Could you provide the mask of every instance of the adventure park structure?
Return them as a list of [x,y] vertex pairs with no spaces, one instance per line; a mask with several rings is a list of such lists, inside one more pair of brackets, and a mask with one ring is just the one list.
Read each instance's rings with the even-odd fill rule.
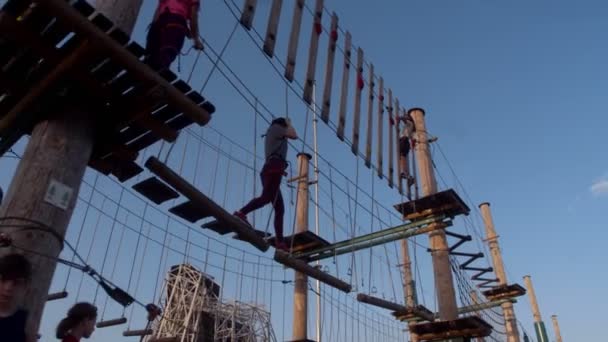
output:
[[[0,201],[0,254],[23,252],[34,265],[33,278],[23,305],[29,312],[28,330],[38,332],[46,341],[51,311],[67,306],[61,302],[90,301],[100,308],[97,334],[141,341],[415,341],[529,341],[512,305],[527,292],[531,298],[537,341],[549,341],[529,277],[525,279],[527,290],[508,279],[488,202],[475,206],[461,197],[462,189],[439,186],[431,150],[440,143],[427,130],[423,108],[405,108],[371,62],[365,60],[363,47],[354,46],[351,34],[340,27],[337,13],[327,10],[323,0],[224,2],[235,26],[221,53],[204,36],[205,50],[197,52],[189,76],[169,70],[155,71],[146,64],[146,49],[131,37],[143,0],[97,0],[94,6],[83,0],[8,0],[0,12],[0,155],[17,163],[10,186]],[[258,118],[266,122],[288,114],[289,91],[306,109],[306,118],[290,117],[304,128],[297,157],[287,185],[293,231],[285,238],[287,250],[275,249],[276,240],[268,230],[272,209],[255,214],[250,224],[231,213],[243,195],[257,193],[257,177],[264,160],[257,153]],[[245,32],[274,70],[285,86],[286,114],[274,115],[226,63],[223,54],[237,28]],[[253,144],[240,142],[209,124],[222,117],[222,101],[215,101],[204,91],[211,77],[197,90],[192,79],[202,53],[212,62],[209,77],[218,69],[253,110]],[[356,173],[335,166],[319,152],[317,131],[319,118],[354,155]],[[428,236],[433,285],[427,285],[437,305],[427,305],[416,253],[419,236]],[[411,154],[401,150],[402,127],[406,119],[412,119]],[[391,209],[376,199],[382,190],[400,199]],[[371,196],[364,188],[359,169],[359,161],[370,171]],[[488,252],[462,250],[472,240],[486,242]],[[470,217],[471,206],[485,229],[485,238]],[[311,33],[305,50],[299,43],[302,31]],[[313,124],[313,146],[306,140],[309,121]],[[308,58],[301,78],[297,68],[302,57]],[[264,19],[264,35],[254,24],[254,18]],[[454,231],[461,221],[468,233]],[[375,189],[374,184],[386,181],[387,188]],[[317,84],[322,88],[320,102],[316,100]],[[289,35],[278,35],[281,28],[290,28]],[[561,342],[557,318],[552,321]],[[284,62],[277,50],[285,47]],[[333,82],[340,71],[342,82]],[[225,186],[217,185],[225,174]],[[347,137],[347,123],[353,132]],[[282,18],[289,9],[292,17]]]

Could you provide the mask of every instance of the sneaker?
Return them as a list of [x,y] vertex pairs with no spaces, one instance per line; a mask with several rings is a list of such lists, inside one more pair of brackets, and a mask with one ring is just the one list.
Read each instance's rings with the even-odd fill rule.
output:
[[249,224],[248,220],[246,215],[240,211],[235,211],[233,215],[244,221],[245,223]]

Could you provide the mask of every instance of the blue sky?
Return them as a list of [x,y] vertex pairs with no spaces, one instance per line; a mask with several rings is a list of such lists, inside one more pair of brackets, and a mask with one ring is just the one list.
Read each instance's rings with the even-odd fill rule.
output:
[[[462,182],[473,208],[482,201],[490,201],[510,281],[523,284],[522,275],[531,274],[546,325],[550,325],[550,316],[557,313],[565,340],[597,340],[601,335],[601,308],[608,305],[602,291],[608,285],[602,266],[608,261],[602,245],[608,236],[601,222],[608,200],[608,162],[602,159],[608,106],[604,93],[608,87],[607,47],[602,43],[607,27],[608,6],[600,1],[487,2],[387,1],[335,0],[326,2],[327,9],[337,11],[342,29],[351,31],[354,45],[364,48],[366,60],[373,63],[376,71],[405,107],[424,107],[429,132],[437,137],[459,180],[454,177],[442,156],[436,149],[433,157],[448,186]],[[239,26],[223,58],[274,115],[285,113],[285,84],[243,29]],[[203,94],[219,107],[210,126],[249,148],[253,142],[254,112],[216,70]],[[357,162],[346,145],[338,141],[330,128],[319,124],[320,154],[354,181],[359,164],[359,186],[387,207],[401,200],[394,190],[387,189],[385,181],[370,177],[370,171]],[[213,49],[219,51],[236,23],[224,0],[204,0],[201,15],[201,33]],[[192,84],[199,89],[213,64],[202,55],[194,70],[195,52],[181,60],[181,76],[186,79],[192,69]],[[302,137],[306,128],[306,143],[312,142],[311,126],[306,124],[306,109],[296,94],[289,93],[289,114]],[[305,12],[296,67],[296,80],[304,81],[311,17]],[[276,54],[284,62],[293,4],[284,2]],[[431,265],[423,249],[419,249],[421,276],[429,308],[433,306]],[[204,167],[199,175],[187,163],[182,173],[204,189],[212,189],[213,167]],[[196,145],[181,138],[170,159],[177,168],[183,159],[192,164]],[[245,199],[241,186],[250,194],[251,182],[243,184],[240,177],[227,192],[227,208],[237,208]],[[133,36],[141,43],[156,1],[145,1]],[[533,331],[528,298],[521,298],[515,312],[529,333]],[[270,0],[260,1],[253,26],[264,35]],[[6,190],[16,162],[2,157],[0,161],[0,184]],[[333,104],[337,107],[342,56],[336,54]],[[316,76],[323,80],[327,37],[322,36]],[[374,286],[389,293],[385,268],[372,270],[379,279]],[[104,180],[108,196],[117,200],[121,187]],[[58,303],[46,320],[44,330],[53,327],[53,318],[65,308]],[[321,236],[333,240],[327,217],[321,219]],[[360,208],[358,224],[368,228],[370,217]],[[224,141],[224,147],[246,160],[250,157]],[[202,158],[211,166],[219,162],[211,151]],[[86,224],[72,223],[93,230],[95,216],[87,216]],[[222,177],[212,197],[222,202]],[[464,221],[457,221],[453,231],[468,232]],[[232,175],[245,175],[245,168],[231,165]],[[363,258],[359,261],[361,274],[372,268]],[[218,142],[218,135],[197,128],[209,139]],[[349,261],[346,256],[339,263],[343,277]],[[93,341],[117,335],[99,331]],[[478,241],[466,245],[471,252],[481,249]],[[220,176],[230,167],[223,158],[220,165]],[[150,297],[151,287],[142,286],[142,297]],[[115,278],[128,284],[127,277],[119,270]],[[84,203],[73,221],[84,218]],[[288,207],[286,229],[291,229],[291,213]],[[265,210],[255,218],[264,222],[268,214]],[[428,240],[422,236],[416,242],[425,247]],[[65,282],[65,274],[60,274],[55,285]],[[348,208],[344,195],[337,204]],[[348,121],[346,131],[350,138],[352,123]],[[91,172],[86,177],[91,184],[95,177]],[[265,126],[258,120],[258,135]],[[329,172],[329,167],[321,163],[322,172]],[[335,106],[330,119],[337,121]],[[135,210],[144,209],[133,199]],[[319,185],[329,191],[329,181]],[[328,26],[328,15],[324,13],[324,26]],[[158,258],[160,250],[148,251]],[[366,100],[361,118],[366,118]],[[103,207],[110,215],[116,209]],[[128,253],[119,260],[131,260]],[[474,209],[472,220],[479,222]],[[75,229],[69,239],[77,239]],[[242,244],[234,246],[252,251]],[[382,257],[383,249],[374,249]],[[149,220],[162,222],[163,217]],[[219,243],[215,249],[224,252]],[[348,103],[352,107],[352,91]],[[370,283],[362,291],[370,291]]]

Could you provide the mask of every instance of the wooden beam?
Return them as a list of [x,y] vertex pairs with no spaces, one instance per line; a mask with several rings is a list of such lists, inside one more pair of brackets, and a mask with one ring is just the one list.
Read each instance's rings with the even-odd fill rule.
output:
[[127,337],[140,336],[146,336],[151,335],[155,332],[151,329],[145,329],[141,330],[127,330],[123,332],[123,336]]
[[366,144],[365,157],[365,164],[368,168],[371,167],[372,142],[373,118],[374,87],[375,86],[374,79],[374,69],[373,64],[370,64],[369,73],[369,79],[368,84],[369,88],[368,97],[368,109],[367,132]]
[[340,140],[344,141],[344,134],[346,115],[348,92],[349,77],[351,60],[351,34],[347,31],[345,35],[344,56],[344,65],[342,77],[342,87],[340,100],[339,115],[337,131],[337,135]]
[[247,30],[251,30],[254,16],[257,3],[257,0],[245,0],[244,3],[241,15],[240,22]]
[[294,78],[295,67],[296,63],[297,52],[299,40],[299,36],[301,25],[304,4],[304,0],[296,0],[292,20],[292,26],[289,43],[286,67],[284,76],[288,81],[292,82]]
[[179,175],[172,170],[155,157],[150,157],[145,164],[146,167],[163,181],[171,186],[180,193],[206,210],[219,220],[223,221],[228,225],[244,240],[252,244],[258,249],[262,251],[268,250],[269,246],[267,242],[261,237],[256,234],[253,228],[243,221],[237,218],[225,210],[190,184]]
[[378,92],[379,96],[378,101],[378,126],[377,149],[377,169],[378,177],[381,178],[383,177],[383,128],[385,123],[383,118],[384,110],[384,86],[383,79],[384,78],[380,77],[379,82]]
[[282,5],[282,0],[273,0],[269,17],[263,49],[263,50],[271,59],[274,55],[274,51],[278,32],[278,28],[280,17]]
[[330,37],[328,41],[328,49],[326,67],[322,109],[321,114],[321,118],[325,123],[329,122],[333,78],[335,55],[338,37],[338,18],[335,12],[332,13],[330,28]]
[[[405,109],[400,108],[398,99],[396,99],[396,104],[395,111],[396,109],[395,118],[395,133],[396,139],[395,158],[397,165],[397,180],[398,190],[401,195],[403,195],[403,179],[401,175],[404,171],[401,166],[402,166],[400,161],[401,157],[400,131],[399,126],[400,128],[400,118],[402,115],[405,116]],[[410,197],[408,194],[408,198]]]
[[391,189],[394,185],[393,179],[394,181],[393,154],[394,141],[393,137],[394,133],[393,127],[394,123],[393,108],[393,100],[392,91],[390,88],[388,91],[388,113],[387,113],[389,120],[389,124],[388,131],[389,135],[388,148],[388,184]]
[[362,90],[364,86],[363,71],[363,51],[360,47],[357,50],[357,59],[356,82],[356,87],[354,109],[354,114],[353,129],[351,150],[356,157],[359,151],[358,147],[359,143],[360,133],[360,124],[361,102],[361,98]]
[[62,0],[41,0],[36,2],[50,11],[60,19],[69,24],[76,34],[83,35],[102,49],[107,51],[112,58],[119,62],[141,82],[149,82],[159,84],[167,93],[168,102],[180,110],[193,121],[201,125],[206,125],[210,120],[211,116],[206,110],[198,106],[168,82],[115,41],[89,21],[67,3]]
[[388,301],[361,293],[357,294],[357,301],[390,310],[395,311],[404,311],[408,308],[405,306]]
[[322,17],[324,0],[316,0],[313,24],[310,42],[309,53],[309,58],[305,84],[304,87],[303,98],[306,103],[311,104],[312,102],[312,92],[314,83],[316,79],[315,72],[316,74],[316,69],[318,50],[319,38],[322,31]]
[[326,273],[319,269],[310,265],[304,261],[296,258],[290,257],[289,254],[278,249],[275,253],[274,259],[278,262],[289,267],[294,269],[299,272],[303,273],[328,285],[347,293],[349,293],[352,289],[351,285]]

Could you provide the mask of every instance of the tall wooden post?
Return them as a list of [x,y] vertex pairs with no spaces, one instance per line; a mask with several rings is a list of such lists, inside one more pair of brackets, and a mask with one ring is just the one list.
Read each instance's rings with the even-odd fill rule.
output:
[[[296,218],[296,234],[308,231],[309,201],[309,162],[312,156],[303,152],[298,155],[298,176]],[[307,341],[307,308],[308,300],[307,296],[308,290],[308,276],[302,273],[296,272],[295,277],[294,302],[293,331],[293,341]]]
[[[480,302],[476,291],[475,290],[471,290],[470,292],[470,296],[473,304],[474,305],[480,304]],[[476,342],[485,342],[485,339],[482,337],[477,337],[476,340]],[[477,318],[481,316],[479,312],[479,310],[476,314]]]
[[551,317],[553,325],[556,342],[563,342],[559,326],[556,315],[552,315]]
[[[507,278],[498,241],[498,236],[496,233],[490,209],[490,205],[487,201],[479,205],[484,223],[486,232],[486,240],[489,246],[495,273],[498,279],[498,286],[507,285]],[[513,303],[509,302],[502,304],[503,313],[508,342],[519,342],[520,340],[516,317],[514,311]]]
[[[458,310],[453,282],[453,278],[449,260],[449,249],[443,223],[433,223],[436,229],[429,233],[430,241],[430,245],[433,263],[435,287],[437,294],[439,313],[440,320],[454,320],[458,318]],[[407,112],[413,119],[416,129],[416,144],[415,151],[419,173],[418,173],[422,188],[423,196],[427,196],[437,192],[437,186],[433,169],[425,124],[425,113],[423,109],[417,108],[412,108]]]
[[[1,255],[22,249],[35,251],[41,255],[57,257],[61,251],[64,237],[76,203],[81,182],[92,152],[93,144],[94,124],[84,105],[74,99],[72,107],[52,118],[38,123],[33,130],[31,137],[0,209],[0,217],[16,217],[38,221],[49,227],[53,231],[35,230],[4,229],[4,232],[10,234],[17,249],[0,249]],[[31,254],[26,255],[33,265],[32,279],[22,307],[29,311],[27,331],[34,336],[38,331],[40,321],[56,265],[56,260]],[[131,33],[143,0],[97,0],[97,6],[127,33]],[[21,220],[3,221],[4,224],[24,224]]]
[[[407,238],[406,239],[401,240],[401,247],[403,267],[403,288],[405,301],[407,307],[413,307],[417,304],[415,294],[415,286],[412,274],[411,263],[409,252],[409,247]],[[412,332],[411,326],[416,324],[413,322],[408,323],[410,334],[410,342],[419,342],[418,335]]]
[[527,289],[527,293],[530,300],[531,305],[534,319],[535,330],[538,342],[549,342],[548,336],[546,330],[544,323],[542,320],[538,304],[530,276],[524,276],[524,281]]

